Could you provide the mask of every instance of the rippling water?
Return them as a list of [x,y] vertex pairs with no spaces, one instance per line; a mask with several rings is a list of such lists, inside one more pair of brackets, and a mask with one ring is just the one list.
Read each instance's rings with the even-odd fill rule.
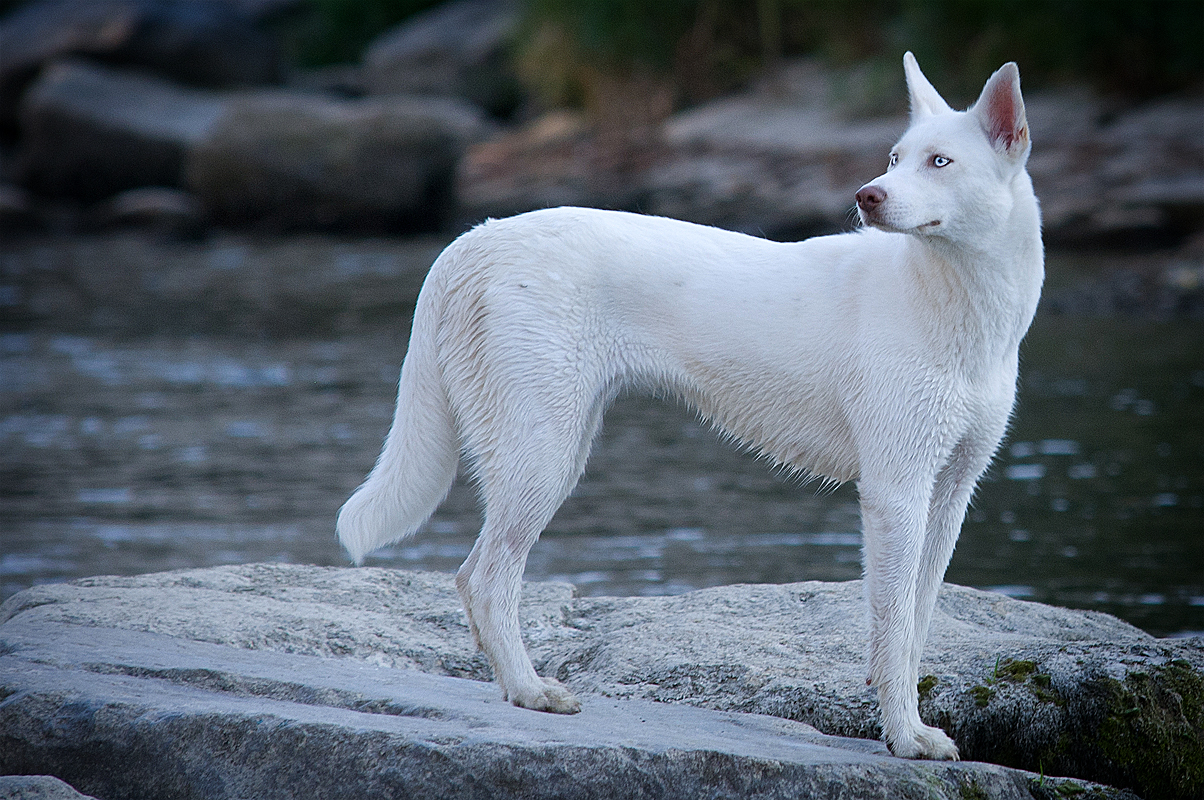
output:
[[[406,322],[321,338],[67,334],[39,329],[0,335],[0,578],[4,597],[37,582],[256,561],[345,564],[333,535],[333,514],[371,466],[388,425]],[[970,512],[947,580],[1056,604],[1109,611],[1158,634],[1204,631],[1204,332],[1194,323],[1040,316],[1024,350],[1021,398],[1011,436]],[[585,594],[662,594],[725,583],[852,579],[860,574],[860,537],[855,493],[850,486],[824,492],[779,475],[723,443],[682,408],[634,396],[620,400],[609,414],[586,477],[531,553],[527,578],[572,580]],[[422,534],[371,556],[370,564],[453,571],[470,549],[479,521],[473,489],[460,483]]]

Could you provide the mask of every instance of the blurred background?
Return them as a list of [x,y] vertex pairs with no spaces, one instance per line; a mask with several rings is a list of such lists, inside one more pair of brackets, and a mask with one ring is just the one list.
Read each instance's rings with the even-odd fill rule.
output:
[[[579,204],[667,215],[783,240],[853,229],[855,189],[884,171],[887,151],[906,125],[901,55],[908,48],[952,105],[965,108],[1001,62],[1019,62],[1034,143],[1030,166],[1045,218],[1048,279],[1039,315],[1022,351],[1021,393],[1012,431],[971,510],[947,580],[1061,605],[1108,611],[1161,636],[1204,632],[1204,4],[1197,0],[933,0],[529,0],[375,1],[315,0],[29,0],[0,2],[0,582],[3,598],[38,582],[257,561],[345,565],[332,528],[336,509],[370,469],[387,428],[415,298],[430,262],[454,236],[483,219],[551,205]],[[860,531],[853,487],[820,492],[729,448],[682,407],[632,396],[615,404],[584,480],[530,555],[527,579],[569,579],[585,594],[666,594],[722,583],[858,578]],[[459,485],[422,534],[370,557],[369,564],[450,571],[467,555],[480,520],[471,486]]]

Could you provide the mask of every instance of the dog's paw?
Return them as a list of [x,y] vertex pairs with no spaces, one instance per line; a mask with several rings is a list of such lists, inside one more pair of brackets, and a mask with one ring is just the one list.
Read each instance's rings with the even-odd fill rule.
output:
[[513,705],[533,710],[562,714],[577,714],[581,709],[580,701],[560,682],[552,678],[541,678],[541,683],[535,685],[526,691],[509,692],[509,700]]
[[941,729],[929,726],[921,726],[909,736],[902,737],[900,741],[888,743],[893,755],[901,758],[943,760],[959,760],[958,750],[952,739]]

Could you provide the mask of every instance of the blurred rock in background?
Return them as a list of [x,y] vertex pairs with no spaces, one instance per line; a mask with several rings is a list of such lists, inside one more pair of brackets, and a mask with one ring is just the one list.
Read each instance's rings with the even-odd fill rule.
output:
[[182,82],[205,86],[236,86],[272,83],[280,79],[282,66],[276,42],[250,12],[262,13],[283,2],[195,2],[185,0],[36,0],[18,5],[0,24],[0,122],[7,132],[15,122],[20,95],[44,65],[68,56],[84,56],[110,64],[142,68]]
[[368,93],[377,95],[404,94],[449,95],[461,98],[499,117],[510,116],[521,102],[522,88],[509,64],[508,46],[516,34],[519,18],[518,4],[507,0],[463,0],[442,5],[414,16],[410,21],[386,32],[370,44],[363,56],[364,87]]
[[1204,229],[1204,66],[1186,43],[1204,23],[1165,4],[1094,4],[1091,19],[1079,19],[1056,3],[1030,2],[1023,18],[1000,28],[1005,3],[986,3],[972,13],[952,7],[941,31],[886,3],[857,0],[854,18],[831,3],[761,2],[754,13],[734,1],[650,7],[617,0],[381,0],[352,4],[297,0],[113,0],[33,0],[12,5],[0,24],[0,180],[25,193],[20,230],[35,228],[49,203],[59,210],[55,225],[71,227],[70,207],[86,208],[132,188],[167,187],[194,193],[206,225],[367,232],[458,231],[483,219],[551,205],[579,204],[662,214],[781,239],[852,229],[854,190],[883,171],[886,151],[906,125],[899,54],[913,48],[954,105],[969,103],[988,72],[1008,57],[1020,60],[1035,143],[1030,169],[1043,204],[1048,244],[1076,246],[1174,246]]

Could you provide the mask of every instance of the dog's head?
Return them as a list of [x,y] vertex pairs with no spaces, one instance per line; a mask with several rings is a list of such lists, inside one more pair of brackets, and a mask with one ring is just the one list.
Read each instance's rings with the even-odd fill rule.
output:
[[981,240],[1000,227],[1011,212],[1018,178],[1027,181],[1024,169],[1031,148],[1017,65],[1006,63],[989,78],[975,104],[964,113],[952,110],[922,73],[910,51],[903,56],[912,117],[909,128],[890,153],[888,171],[855,193],[861,222],[883,230],[962,241],[976,237]]

